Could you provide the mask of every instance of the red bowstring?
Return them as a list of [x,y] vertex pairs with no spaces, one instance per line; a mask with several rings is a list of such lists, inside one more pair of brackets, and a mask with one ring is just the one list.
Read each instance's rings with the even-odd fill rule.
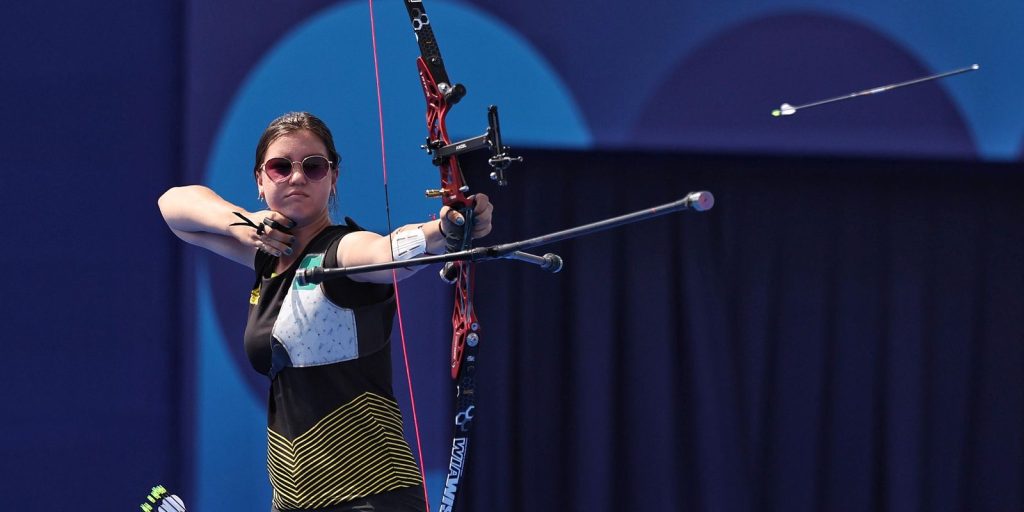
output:
[[[426,509],[430,508],[425,472],[425,467],[419,430],[417,410],[415,402],[411,372],[406,344],[404,325],[398,286],[397,271],[393,269],[392,274],[402,351],[406,373],[416,441],[420,464],[422,482]],[[375,74],[380,134],[382,163],[386,210],[389,237],[392,231],[390,211],[386,157],[382,100],[374,15],[373,0],[368,0],[374,66]]]

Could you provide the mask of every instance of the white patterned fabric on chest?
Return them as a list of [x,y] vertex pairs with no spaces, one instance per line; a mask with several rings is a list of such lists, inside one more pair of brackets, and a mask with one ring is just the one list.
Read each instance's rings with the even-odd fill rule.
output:
[[[359,358],[359,349],[355,315],[352,310],[335,305],[325,295],[321,285],[299,286],[293,279],[271,333],[287,350],[292,366],[303,367],[324,365]],[[324,254],[312,254],[305,257],[298,268],[307,268],[322,265]]]

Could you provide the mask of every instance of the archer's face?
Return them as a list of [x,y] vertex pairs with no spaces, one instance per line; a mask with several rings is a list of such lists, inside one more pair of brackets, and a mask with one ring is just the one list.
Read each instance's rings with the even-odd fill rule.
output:
[[[295,133],[283,135],[269,145],[263,163],[267,165],[276,165],[283,172],[269,173],[265,168],[260,170],[257,181],[259,190],[265,197],[269,208],[280,213],[297,222],[299,226],[309,224],[323,216],[327,217],[328,199],[337,182],[337,173],[331,165],[325,176],[318,180],[315,175],[306,174],[311,168],[299,164],[305,159],[318,156],[327,159],[328,154],[325,145],[319,137],[310,131],[303,130]],[[293,163],[289,172],[286,162],[283,166],[280,160],[271,162],[275,158],[283,158]],[[318,159],[310,159],[307,164]]]

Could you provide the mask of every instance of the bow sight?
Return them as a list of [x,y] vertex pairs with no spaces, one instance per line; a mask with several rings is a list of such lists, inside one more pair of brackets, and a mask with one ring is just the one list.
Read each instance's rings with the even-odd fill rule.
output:
[[[502,144],[498,111],[494,104],[488,107],[488,127],[482,135],[445,145],[441,139],[432,140],[428,138],[426,144],[420,145],[428,154],[432,155],[434,165],[441,165],[444,159],[453,156],[457,156],[484,148],[490,149],[491,153],[488,163],[493,170],[490,174],[490,178],[502,186],[509,184],[503,172],[514,162],[518,163],[523,162],[522,156],[510,156],[509,147]],[[430,189],[425,192],[428,197],[442,197],[443,191],[439,189]],[[464,95],[465,88],[461,84],[457,84],[455,90],[461,89]]]

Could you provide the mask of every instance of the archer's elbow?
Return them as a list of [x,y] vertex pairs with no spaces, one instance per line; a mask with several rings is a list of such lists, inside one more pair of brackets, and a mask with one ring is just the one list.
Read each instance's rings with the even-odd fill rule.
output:
[[181,229],[180,222],[183,218],[189,201],[190,190],[190,186],[179,186],[170,188],[166,191],[158,198],[157,205],[163,218],[168,226],[173,230]]

